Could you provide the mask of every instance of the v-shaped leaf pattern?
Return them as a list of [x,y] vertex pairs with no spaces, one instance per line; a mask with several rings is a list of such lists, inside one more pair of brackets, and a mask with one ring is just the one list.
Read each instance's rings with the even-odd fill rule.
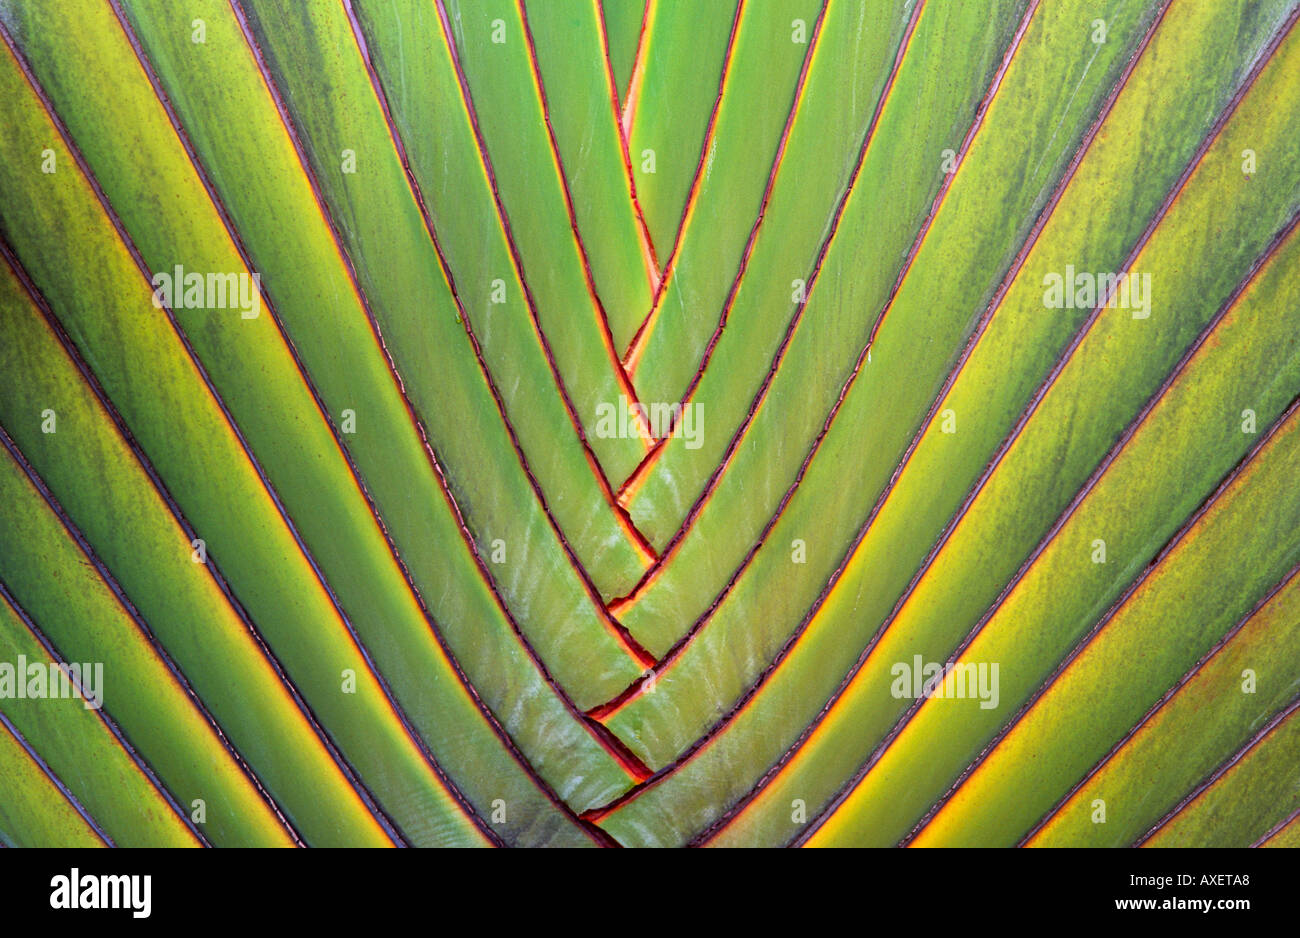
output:
[[201,0],[78,0],[0,7],[0,659],[103,664],[113,689],[100,709],[43,710],[0,694],[0,845],[1284,845],[1296,836],[1300,419],[1300,1],[814,0]]
[[606,55],[616,95],[615,104],[620,114],[640,52],[649,4],[646,0],[598,0],[597,5],[606,37]]

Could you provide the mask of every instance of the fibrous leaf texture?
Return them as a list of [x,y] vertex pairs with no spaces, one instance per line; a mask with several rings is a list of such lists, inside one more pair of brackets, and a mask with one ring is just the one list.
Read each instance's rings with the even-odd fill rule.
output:
[[0,845],[835,846],[1278,846],[1295,842],[1300,784],[1300,1],[1122,0],[190,0],[0,0]]

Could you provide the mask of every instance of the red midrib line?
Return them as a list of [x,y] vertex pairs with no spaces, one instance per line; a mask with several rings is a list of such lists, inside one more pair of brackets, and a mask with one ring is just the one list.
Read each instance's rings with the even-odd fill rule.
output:
[[[209,552],[207,568],[240,616],[283,682],[291,691],[302,712],[332,755],[351,785],[368,805],[377,822],[399,843],[405,842],[396,826],[361,782],[357,773],[318,722],[300,692],[238,602]],[[12,41],[4,24],[0,21],[0,38],[20,68],[99,203],[102,210],[149,287],[153,285],[146,264],[77,146]],[[289,519],[279,498],[250,449],[171,309],[164,305],[169,324],[212,399],[221,412],[228,427],[307,562],[328,594],[328,588]],[[160,494],[166,492],[160,478],[127,428],[126,423],[97,382],[88,382],[141,463],[149,467],[149,474]],[[57,319],[7,247],[3,252],[37,304],[53,324]],[[76,362],[84,377],[91,373],[70,339],[64,345],[66,353]],[[193,530],[178,512],[177,518],[193,538]],[[60,328],[56,330],[62,341],[67,335]],[[164,497],[171,506],[175,504],[168,492]],[[341,610],[335,611],[344,622]]]
[[[718,323],[702,355],[700,363],[681,397],[684,406],[690,401],[705,371],[725,327],[745,273],[779,173],[805,87],[807,78],[820,36],[828,3],[824,2],[815,21],[808,48],[797,81],[791,106],[780,139],[756,217],[746,241],[736,274],[724,300]],[[673,423],[663,434],[620,488],[618,494],[621,503],[626,490],[638,488],[650,466],[656,462],[664,444],[677,428]],[[660,308],[659,297],[629,348],[629,358],[632,347],[639,341],[643,344],[647,342]],[[665,283],[675,268],[675,264],[665,275]]]
[[[603,0],[595,0],[597,17],[606,69],[611,111],[619,142],[625,175],[641,248],[641,252],[651,296],[657,292],[660,278],[660,270],[653,243],[648,230],[637,194],[635,180],[631,165],[628,138],[624,128],[604,13]],[[643,6],[643,14],[634,61],[639,60],[646,27],[650,0]]]
[[[293,838],[301,845],[302,839],[231,740],[226,732],[195,691],[191,683],[156,637],[153,631],[57,500],[5,430],[0,426],[0,444],[19,467],[61,524],[91,567],[95,570],[152,650],[219,739],[223,747]],[[0,258],[9,264],[92,393],[107,411],[109,417],[185,535],[193,542],[195,531],[183,515],[115,411],[94,376],[80,358],[65,331],[4,242],[0,240]],[[264,652],[268,652],[230,592],[210,554],[209,565],[218,587]],[[302,706],[291,685],[286,685],[295,704]],[[337,755],[324,739],[321,744],[333,758]],[[319,736],[319,729],[309,715],[308,720]],[[272,666],[278,669],[278,665],[272,658]]]
[[1300,816],[1300,808],[1298,808],[1281,820],[1263,835],[1250,845],[1252,848],[1256,848],[1266,846],[1271,839],[1279,834],[1297,820]]
[[1219,766],[1163,818],[1131,845],[1135,847],[1141,847],[1162,829],[1177,817],[1192,804],[1213,788],[1217,782],[1231,771],[1235,766],[1300,709],[1300,696],[1297,696],[1284,708],[1275,715],[1235,753]]
[[[705,746],[700,743],[706,743],[713,737],[744,707],[792,648],[821,604],[833,589],[857,546],[876,515],[893,485],[897,480],[920,437],[920,430],[892,476],[888,487],[877,502],[867,520],[846,553],[844,558],[817,600],[791,638],[780,651],[769,666],[728,714],[721,719],[690,749],[652,781],[656,782],[693,757],[694,753]],[[758,784],[730,811],[694,839],[692,842],[701,842],[709,838],[716,830],[720,830],[744,805],[748,803],[785,762],[793,755],[816,727],[860,667],[870,649],[875,644],[873,639],[873,644],[868,646],[867,651],[846,677],[818,718],[808,727],[796,742],[760,780]],[[961,151],[963,158],[985,112],[993,94],[999,86],[1031,18],[1037,7],[1037,2],[1026,11],[1019,28],[1004,57],[1003,64],[986,94],[984,103],[977,113],[976,119],[967,135]],[[1102,113],[1098,117],[1071,165],[1070,170],[1059,185],[1055,194],[1039,223],[1031,234],[1031,239],[1021,252],[1021,261],[1025,256],[1050,212],[1060,197],[1079,162],[1109,110],[1110,105],[1119,94],[1119,86],[1128,78],[1125,72]],[[611,712],[632,696],[635,689],[630,687],[623,695],[598,709],[606,713]],[[732,584],[727,585],[701,621],[695,624],[693,631],[711,614]],[[1010,282],[1018,268],[1018,264],[1005,276],[1003,288]],[[936,198],[932,207],[931,214],[937,211],[944,189]],[[733,578],[732,583],[752,557],[752,552]],[[941,391],[931,412],[933,413],[946,390],[945,386],[945,391]],[[990,315],[997,302],[996,298],[990,305]],[[1130,68],[1135,63],[1140,51],[1134,55]],[[899,283],[903,279],[900,273]],[[926,425],[923,421],[921,429]],[[918,235],[917,245],[921,236]],[[629,800],[626,795],[624,800]]]
[[[923,435],[961,371],[1007,291],[1051,216],[1141,55],[1154,32],[1149,32],[1130,60],[1128,67],[1112,90],[1099,115],[1083,140],[1063,177],[987,307],[956,365],[939,391],[885,488],[852,542],[840,565],[832,575],[827,587],[814,605],[812,613],[816,612],[845,570],[849,559],[856,550],[901,477]],[[735,812],[723,816],[715,827],[720,831],[798,751],[821,722],[857,673],[881,636],[883,630],[878,631],[818,717],[805,731],[760,781],[759,785],[737,804]],[[933,558],[929,557],[904,594],[905,600]],[[890,620],[901,607],[901,599],[891,614]]]
[[[356,19],[349,0],[343,0],[354,36],[410,187],[459,315],[522,468],[550,526],[581,584],[605,625],[633,659],[643,666],[648,654],[609,613],[594,584],[560,527],[524,453],[499,391],[488,370],[479,342],[457,292],[454,279],[427,211],[419,185],[411,170],[402,140],[392,119],[386,96],[370,58],[359,23]],[[569,415],[578,434],[589,462],[598,481],[604,479],[565,390],[536,317],[531,295],[527,295],[530,315]],[[445,12],[439,0],[439,9],[444,41],[457,72],[461,90],[480,148],[482,143],[468,98],[468,91],[456,57]],[[528,291],[507,229],[506,235],[523,289]],[[489,176],[499,212],[503,212],[489,168]],[[487,170],[486,152],[479,153]],[[500,217],[504,227],[506,223],[503,213]]]
[[[188,829],[202,846],[212,846],[210,842],[162,782],[149,764],[130,742],[120,727],[103,705],[93,711],[108,733],[112,735],[119,747],[150,785],[172,810],[179,822]],[[41,646],[52,662],[64,670],[69,663],[66,658],[19,603],[4,582],[0,579],[0,605],[6,605],[35,641]],[[68,672],[71,683],[82,696],[86,696],[82,682],[74,679],[72,674]],[[304,845],[291,829],[287,828],[290,837],[295,840],[297,846]],[[15,445],[5,434],[6,449]],[[0,427],[0,435],[5,432]]]
[[644,75],[645,51],[649,26],[657,6],[658,0],[646,0],[637,46],[633,56],[632,72],[629,77],[626,97],[619,112],[619,126],[626,150],[631,135],[630,130],[635,117],[641,83]]
[[81,818],[99,840],[107,847],[116,847],[115,843],[85,808],[63,781],[41,757],[4,713],[0,711],[0,732],[7,732],[13,740],[24,752],[32,764],[59,793],[67,803]]
[[638,328],[622,358],[623,365],[634,374],[650,327],[657,315],[667,281],[671,276],[681,241],[681,237],[697,197],[703,176],[703,171],[714,137],[719,108],[726,88],[746,0],[738,0],[719,77],[718,87],[707,124],[697,164],[670,251],[665,264],[663,274],[658,283],[651,309]]
[[[542,327],[536,302],[524,274],[523,266],[504,205],[501,199],[491,160],[477,117],[466,76],[460,61],[443,0],[436,0],[444,43],[455,72],[466,115],[474,135],[479,158],[490,188],[501,227],[536,335],[571,423],[587,456],[589,465],[606,500],[613,509],[616,499],[608,479],[592,448]],[[586,589],[605,615],[607,625],[630,655],[644,666],[651,658],[609,613],[586,570],[577,559],[550,513],[544,498],[547,514]],[[410,182],[449,283],[454,281],[438,243],[421,194],[406,159],[405,151],[374,71],[369,69],[395,144],[398,148]],[[462,311],[461,317],[481,358],[468,318]],[[632,539],[639,547],[646,542],[638,531]],[[516,439],[512,426],[507,419],[512,439]],[[370,68],[368,52],[363,49],[366,62]],[[627,514],[616,512],[617,517],[625,519]],[[516,448],[522,462],[523,450]],[[536,489],[540,500],[542,491],[538,485]],[[650,557],[656,556],[646,545]],[[499,396],[493,384],[493,396]],[[350,0],[346,1],[351,16]]]
[[[940,390],[867,518],[852,541],[842,560],[795,636],[796,641],[843,573],[849,561],[900,479],[924,433],[957,378],[995,311],[1037,240],[1123,87],[1153,32],[1149,34],[1131,58],[1128,68],[1121,76],[1073,158],[1056,190],[1029,234],[1015,261],[1004,277],[967,344],[960,359]],[[710,835],[723,828],[801,748],[860,669],[881,635],[883,630],[876,634],[816,720],[808,726],[792,746],[762,778],[757,786],[705,833]],[[933,558],[929,556],[904,595],[905,600]],[[902,603],[901,599],[887,622],[898,612]],[[777,664],[789,649],[788,645],[776,659]]]
[[[1096,320],[1103,303],[1094,309],[1028,404],[1016,426],[1008,436],[956,515],[933,548],[873,641],[850,675],[857,673],[875,642],[893,620],[942,549],[978,495],[1032,416]],[[1129,267],[1153,234],[1231,115],[1263,69],[1275,49],[1295,21],[1295,12],[1287,24],[1276,36],[1266,51],[1260,58],[1200,145],[1180,177],[1171,188],[1164,202],[1157,210],[1148,226],[1131,251],[1124,267]],[[983,622],[996,610],[1046,545],[1043,540],[976,628],[982,628]],[[1153,23],[1144,42],[1129,65],[1129,74],[1136,64],[1136,58],[1153,36],[1170,5],[1168,1]],[[816,830],[814,826],[801,837],[800,842],[807,839]],[[839,801],[846,797],[851,787],[841,792]],[[816,820],[818,828],[829,812]],[[1052,537],[1059,528],[1054,527],[1047,537]],[[1073,502],[1067,510],[1071,512],[1076,506]],[[914,710],[904,717],[905,723],[911,716]],[[1110,465],[1107,460],[1100,469]],[[1095,485],[1096,477],[1089,484]],[[882,748],[873,759],[878,758]],[[1253,277],[1254,271],[1247,276]]]
[[[580,232],[568,179],[550,117],[548,101],[534,41],[525,8],[524,0],[516,0],[532,77],[546,130],[550,153],[563,198],[570,227],[581,263],[586,288],[591,299],[603,346],[613,369],[621,391],[632,405],[641,405],[637,393],[614,347],[614,342],[607,314],[595,283],[586,246]],[[641,410],[638,406],[636,420],[641,439],[649,438],[649,429],[640,416]],[[616,501],[607,478],[601,473],[604,491],[612,506]]]
[[[292,359],[297,371],[350,474],[352,481],[363,498],[405,581],[427,622],[432,626],[432,621],[369,491],[323,400],[278,313],[268,287],[262,290],[266,309]],[[120,0],[108,1],[144,75],[166,115],[242,262],[249,271],[255,270],[252,259],[224,201],[213,184],[202,160],[192,143],[120,6]],[[396,715],[405,723],[409,721],[388,688],[379,670],[375,668],[375,673]],[[460,800],[460,792],[437,763],[432,767],[456,799]],[[421,749],[426,748],[422,738],[411,725],[408,730]],[[425,752],[426,758],[433,760],[432,752]],[[466,798],[462,806],[472,810]]]
[[[1088,632],[1077,643],[1052,673],[1021,706],[1004,727],[988,742],[979,755],[958,777],[898,845],[906,846],[924,829],[942,807],[1042,696],[1136,593],[1149,576],[1174,552],[1185,537],[1205,515],[1259,453],[1289,416],[1297,410],[1294,401],[1285,416],[1278,420],[1200,505]],[[846,783],[822,812],[811,823],[816,826],[791,840],[796,845],[806,842],[834,812],[870,772],[897,739],[920,708],[915,703],[902,716],[855,775]],[[991,607],[948,658],[950,662],[958,659],[976,638],[1055,533],[1059,526],[1045,538]]]
[[[698,635],[729,592],[764,542],[802,478],[808,464],[828,429],[847,391],[847,385],[841,392],[840,399],[827,418],[822,431],[805,461],[794,483],[787,491],[774,515],[729,581],[703,614],[697,619],[683,636],[659,660],[653,669],[656,678],[666,672]],[[896,57],[893,71],[878,103],[875,115],[878,119],[905,53],[924,4],[923,0],[914,11]],[[644,678],[631,684],[616,697],[592,710],[589,714],[599,719],[605,719],[640,694]],[[688,758],[702,742],[706,741],[739,711],[737,706],[716,723],[704,737],[675,760],[669,768],[674,769]],[[670,551],[677,545],[675,540],[664,552],[660,560],[631,594],[618,602],[626,603],[653,578],[670,555]],[[874,118],[864,138],[858,164],[859,170],[877,122]],[[846,203],[857,175],[856,170],[840,206],[840,213]],[[749,692],[741,698],[742,705],[758,685],[754,685]],[[738,432],[738,436],[744,433],[747,423]],[[827,242],[833,237],[835,224],[832,224],[832,233]],[[863,349],[862,357],[865,357],[868,346]],[[838,213],[834,222],[838,224]],[[814,272],[813,284],[816,276]]]
[[[974,761],[967,765],[941,798],[936,801],[900,844],[905,846],[923,830],[965,782],[987,759],[1002,741],[1015,731],[1025,717],[1081,655],[1089,649],[1095,639],[1136,594],[1141,586],[1175,551],[1195,526],[1213,507],[1297,409],[1300,398],[1296,398],[1260,441],[1253,447],[1193,513],[1121,595],[1026,700],[1006,724],[992,738]],[[1069,516],[1063,516],[1030,556],[1015,577],[950,657],[953,662],[967,650],[1067,521]],[[1070,516],[1109,467],[1118,450],[1112,452],[1068,510]],[[896,739],[921,707],[913,705],[878,751],[877,760]]]
[[[341,237],[279,90],[272,80],[254,38],[243,23],[245,37],[307,181],[375,339],[392,381],[434,474],[439,490],[456,518],[459,532],[473,559],[477,572],[530,661],[566,709],[583,723],[581,713],[543,665],[501,596],[498,586],[484,562],[447,481],[440,459],[431,443],[425,426],[409,397],[352,261],[343,246]],[[442,630],[429,612],[400,555],[398,561],[440,647],[478,708],[512,756],[542,793],[568,816],[576,818],[571,809],[538,774],[471,682]],[[588,835],[600,840],[604,833],[587,830]],[[468,322],[457,298],[462,320]],[[593,733],[603,747],[606,743]],[[486,368],[480,357],[480,367]]]
[[1113,745],[1110,750],[1093,765],[1029,830],[1016,844],[1020,847],[1025,846],[1058,815],[1061,810],[1100,772],[1128,747],[1144,727],[1159,713],[1212,661],[1261,613],[1268,604],[1292,582],[1300,571],[1298,564],[1276,584],[1230,629]]
[[[407,394],[398,369],[384,341],[380,328],[353,268],[349,262],[349,272],[396,386],[431,464],[441,491],[456,519],[463,541],[468,548],[483,581],[493,596],[495,602],[532,664],[563,705],[584,727],[600,745],[622,764],[636,766],[637,760],[622,744],[612,745],[607,735],[593,728],[565,690],[555,679],[530,642],[502,596],[498,585],[488,569],[447,479],[439,456],[414,405]],[[351,17],[352,28],[375,94],[387,121],[394,144],[408,174],[408,180],[422,212],[424,211],[417,184],[411,174],[399,136],[387,110],[387,100],[364,45],[359,21]],[[488,376],[488,382],[525,472],[554,531],[571,562],[582,575],[583,570],[547,508],[545,499],[514,434],[513,427],[505,417],[504,406]],[[268,74],[264,72],[264,78],[281,108],[281,116],[315,192],[323,214],[329,222],[341,255],[346,256],[337,232],[288,115]],[[426,228],[437,253],[452,296],[485,376],[487,372],[476,338],[459,297],[430,222],[426,217]],[[457,661],[439,630],[439,639],[452,661]],[[605,609],[588,583],[588,594],[596,600],[600,609]],[[553,792],[538,776],[537,781],[545,792]],[[349,4],[346,8],[350,16],[353,12]],[[535,775],[534,771],[528,766],[529,775]],[[472,691],[479,703],[478,691]],[[466,687],[473,685],[465,678]]]
[[[824,259],[837,233],[839,224],[854,189],[879,120],[893,87],[925,3],[920,0],[912,14],[899,46],[893,67],[879,98],[871,121],[865,133],[853,173],[832,219],[829,233],[821,247],[808,281],[808,290],[804,303],[800,304],[790,322],[764,379],[752,400],[749,410],[734,434],[718,465],[709,476],[702,491],[688,511],[682,523],[660,553],[659,557],[627,594],[614,600],[611,605],[621,609],[636,602],[673,556],[719,484],[724,473],[762,405],[815,289]],[[661,439],[628,482],[641,478],[646,466],[665,441]],[[840,393],[841,402],[856,374],[856,370]],[[859,366],[870,345],[870,337],[859,359]],[[970,133],[977,129],[981,111]],[[819,434],[813,453],[822,439]],[[879,325],[879,318],[870,336]]]

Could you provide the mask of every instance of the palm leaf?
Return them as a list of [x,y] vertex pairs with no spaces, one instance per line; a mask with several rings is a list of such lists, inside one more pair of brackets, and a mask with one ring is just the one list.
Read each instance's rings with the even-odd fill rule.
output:
[[[1296,0],[939,3],[927,0],[613,0],[194,0],[182,14],[163,0],[0,1],[0,735],[0,845],[1294,845],[1297,835],[1296,683],[1300,676],[1300,345],[1300,35]],[[103,665],[102,705],[17,691],[2,666],[21,661],[48,675]],[[899,682],[926,667],[987,680],[964,693]]]

